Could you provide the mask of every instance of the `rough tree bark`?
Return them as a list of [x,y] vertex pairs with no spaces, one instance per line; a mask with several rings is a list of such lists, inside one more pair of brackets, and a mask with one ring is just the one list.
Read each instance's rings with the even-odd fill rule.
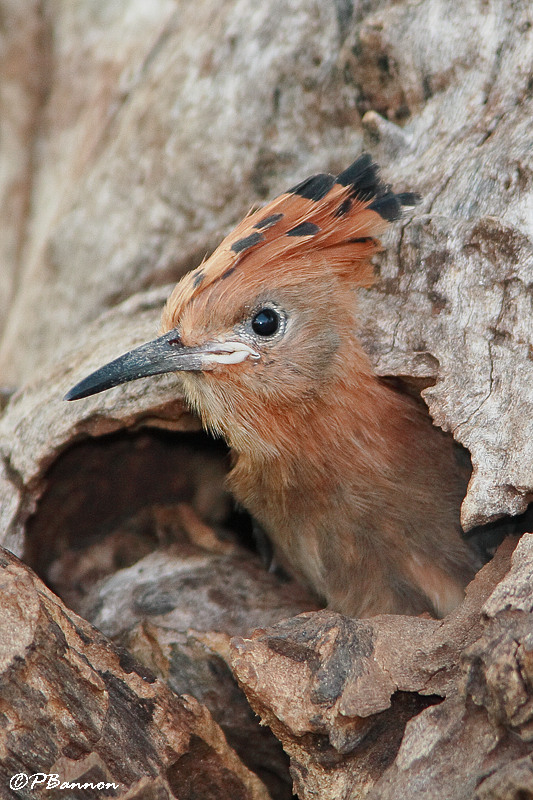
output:
[[[37,797],[41,789],[48,796],[65,796],[66,788],[60,784],[77,784],[66,797],[87,796],[86,782],[101,787],[103,796],[146,797],[198,797],[198,783],[203,797],[268,798],[268,793],[258,778],[246,769],[228,745],[222,732],[204,708],[192,698],[179,697],[125,651],[115,649],[97,630],[68,610],[34,575],[5,550],[0,557],[2,576],[2,610],[1,687],[3,715],[1,779],[1,796]],[[23,778],[13,785],[14,776],[32,775],[26,784]],[[57,776],[56,781],[50,784],[47,775]],[[196,763],[202,763],[202,772],[196,770]]]
[[[533,13],[527,0],[308,2],[232,0],[83,1],[0,0],[0,260],[0,543],[36,570],[36,577],[6,554],[0,593],[0,622],[8,632],[0,641],[0,700],[7,724],[0,728],[1,797],[14,763],[35,771],[118,775],[128,797],[217,797],[213,775],[237,797],[291,797],[286,751],[300,798],[520,798],[533,796],[532,727],[533,536],[507,542],[475,580],[461,609],[444,621],[391,617],[360,622],[317,610],[303,590],[264,570],[242,544],[248,536],[224,492],[225,449],[205,439],[181,403],[178,380],[171,376],[142,381],[69,406],[60,400],[67,388],[92,369],[155,334],[168,285],[201,259],[248,209],[315,171],[340,170],[364,149],[371,152],[397,190],[417,190],[423,198],[414,213],[392,227],[376,266],[376,285],[359,293],[361,335],[379,375],[400,377],[424,398],[434,421],[469,451],[474,469],[462,510],[464,529],[525,511],[533,493],[533,132]],[[40,580],[168,683],[145,683],[139,664],[117,677],[122,655],[62,605]],[[141,743],[137,718],[111,699],[103,672],[118,680],[134,706],[155,709]],[[116,719],[136,744],[136,751],[103,755]],[[55,724],[44,739],[22,735],[44,712]],[[83,697],[95,705],[94,719],[84,715]],[[250,705],[274,732],[257,726]],[[59,692],[67,669],[69,694]],[[94,649],[83,636],[97,636]]]

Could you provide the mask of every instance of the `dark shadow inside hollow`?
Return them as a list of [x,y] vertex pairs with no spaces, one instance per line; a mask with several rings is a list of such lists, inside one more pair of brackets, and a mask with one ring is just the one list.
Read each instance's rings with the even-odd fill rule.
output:
[[465,534],[467,541],[479,551],[484,561],[488,561],[494,554],[497,548],[507,536],[520,536],[525,533],[533,532],[533,502],[531,502],[523,513],[515,516],[504,515],[500,518],[484,525],[474,527]]
[[[46,473],[46,488],[27,526],[24,559],[46,583],[49,566],[67,551],[80,551],[106,538],[111,532],[144,509],[161,504],[184,503],[193,505],[200,518],[209,525],[233,531],[238,542],[251,547],[251,524],[247,514],[238,510],[223,486],[230,462],[227,445],[201,432],[189,433],[175,433],[146,428],[136,432],[123,431],[110,435],[78,441],[60,455]],[[153,550],[160,544],[146,526],[139,534],[146,537],[146,549]],[[133,561],[134,552],[125,554],[124,567]]]

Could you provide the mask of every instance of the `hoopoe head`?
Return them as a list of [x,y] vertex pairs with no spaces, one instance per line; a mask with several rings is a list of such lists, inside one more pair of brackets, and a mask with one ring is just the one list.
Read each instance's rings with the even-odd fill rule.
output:
[[396,194],[380,181],[377,167],[365,153],[339,175],[319,174],[308,178],[261,209],[248,215],[206,261],[179,281],[168,300],[162,315],[162,336],[109,363],[76,385],[65,398],[74,400],[140,377],[174,371],[182,373],[185,395],[208,427],[228,435],[228,419],[246,407],[252,410],[259,404],[276,408],[306,402],[330,380],[336,364],[335,358],[344,334],[354,326],[354,287],[371,285],[373,274],[370,257],[381,248],[377,237],[390,221],[400,217],[402,205],[411,205],[417,200],[413,194]]

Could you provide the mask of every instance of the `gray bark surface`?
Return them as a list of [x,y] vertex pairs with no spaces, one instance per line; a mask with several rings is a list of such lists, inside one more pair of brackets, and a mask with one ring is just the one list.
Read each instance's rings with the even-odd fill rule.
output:
[[[360,622],[313,610],[315,602],[293,583],[265,572],[226,527],[232,511],[223,483],[228,466],[225,451],[201,438],[198,421],[186,410],[174,375],[143,380],[76,403],[61,400],[68,388],[95,368],[157,334],[160,310],[174,282],[204,257],[253,205],[261,204],[313,172],[342,170],[363,151],[370,152],[396,191],[418,191],[422,202],[385,235],[374,287],[358,292],[362,340],[379,375],[398,377],[423,396],[434,421],[468,450],[474,468],[461,513],[464,529],[524,511],[533,494],[533,78],[533,11],[526,0],[307,2],[228,0],[191,4],[185,0],[50,2],[0,0],[0,292],[0,543],[35,569],[38,578],[6,556],[10,580],[0,588],[0,625],[17,592],[27,598],[11,619],[29,685],[38,685],[51,644],[26,621],[30,605],[44,626],[74,617],[39,579],[167,682],[156,686],[155,703],[177,715],[198,746],[172,751],[189,764],[207,798],[214,760],[246,786],[246,797],[290,797],[288,767],[277,740],[284,744],[300,798],[432,797],[516,800],[533,795],[531,748],[533,537],[522,537],[511,560],[509,542],[477,577],[462,608],[444,621],[395,617]],[[149,770],[133,775],[126,790],[130,798],[193,797],[193,784],[169,782],[162,740]],[[89,655],[67,633],[63,660],[116,658],[104,637]],[[61,718],[58,671],[51,671],[48,712]],[[72,669],[72,696],[95,698],[83,672]],[[0,682],[0,695],[14,726],[18,707],[9,682]],[[197,693],[200,725],[193,730],[181,693]],[[90,727],[80,704],[69,712],[85,737]],[[221,727],[212,739],[203,732],[209,709]],[[246,741],[256,741],[258,758],[245,760]],[[14,758],[25,757],[22,739],[9,745]],[[85,755],[67,751],[75,775]],[[273,735],[255,722],[250,706],[270,725]],[[255,783],[235,750],[264,783]]]

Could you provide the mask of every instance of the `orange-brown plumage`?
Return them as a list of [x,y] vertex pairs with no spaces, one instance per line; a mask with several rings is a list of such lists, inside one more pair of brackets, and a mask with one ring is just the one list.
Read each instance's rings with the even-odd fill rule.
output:
[[[344,264],[350,268],[353,276],[355,263],[359,268],[356,279],[361,286],[372,282],[373,274],[368,260],[380,247],[373,237],[386,229],[386,222],[378,213],[368,210],[360,199],[349,197],[350,187],[334,184],[328,193],[317,201],[288,192],[281,195],[264,208],[249,214],[223,241],[209,259],[187,275],[178,283],[170,297],[163,313],[162,326],[169,329],[176,324],[176,316],[184,305],[199,297],[206,297],[205,293],[216,281],[227,280],[246,260],[246,270],[240,269],[236,280],[253,285],[267,277],[274,282],[281,273],[285,281],[288,261],[301,260],[320,251],[329,259],[328,268],[340,268]],[[319,229],[314,235],[300,236],[286,234],[303,224],[316,225]],[[232,250],[236,243],[249,239],[257,236],[257,241],[242,250]],[[344,201],[350,204],[343,216],[334,216]],[[368,241],[355,243],[352,239],[368,237]],[[320,261],[310,264],[319,268]],[[228,290],[219,283],[220,291]]]
[[181,373],[185,396],[206,427],[227,439],[235,462],[228,481],[235,496],[250,511],[271,538],[278,560],[311,586],[332,608],[348,614],[365,615],[384,612],[445,614],[459,602],[474,568],[474,559],[460,535],[459,508],[465,489],[464,477],[456,465],[450,443],[432,425],[418,404],[377,378],[358,339],[355,289],[372,281],[371,256],[381,248],[377,237],[412,196],[394,194],[378,180],[377,167],[364,155],[339,176],[315,175],[260,210],[248,215],[205,262],[178,283],[163,312],[161,338],[135,352],[133,368],[129,354],[80,384],[71,399],[141,375],[176,369]]

